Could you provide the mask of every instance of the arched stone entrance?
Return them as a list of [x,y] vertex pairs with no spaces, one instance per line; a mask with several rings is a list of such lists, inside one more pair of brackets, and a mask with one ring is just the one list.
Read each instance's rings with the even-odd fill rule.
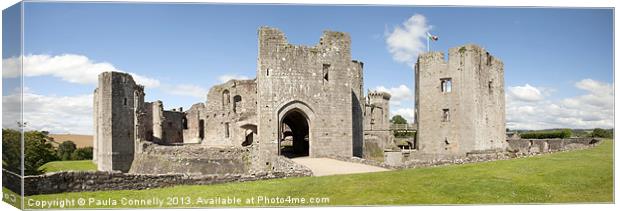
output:
[[311,156],[312,152],[312,126],[313,112],[305,103],[294,101],[287,104],[280,109],[278,113],[279,120],[278,125],[279,138],[278,147],[278,151],[279,155],[285,156],[290,158],[295,157],[300,157]]

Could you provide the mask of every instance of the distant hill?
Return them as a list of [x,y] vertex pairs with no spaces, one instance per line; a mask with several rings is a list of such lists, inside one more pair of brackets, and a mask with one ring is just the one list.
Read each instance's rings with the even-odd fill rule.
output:
[[69,140],[74,142],[78,148],[88,147],[92,147],[93,145],[93,136],[91,135],[68,134],[50,134],[49,137],[51,137],[55,140],[52,141],[58,144],[59,144],[65,141]]

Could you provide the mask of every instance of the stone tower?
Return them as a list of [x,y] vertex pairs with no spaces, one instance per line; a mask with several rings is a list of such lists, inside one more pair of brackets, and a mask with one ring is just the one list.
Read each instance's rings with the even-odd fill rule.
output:
[[137,138],[139,129],[135,123],[138,122],[136,114],[144,104],[144,88],[134,82],[132,76],[126,73],[114,72],[104,72],[99,75],[98,87],[94,91],[94,122],[95,128],[94,151],[98,168],[101,171],[121,171],[125,172],[129,171],[134,156],[135,142]]
[[292,130],[294,153],[304,150],[302,156],[318,157],[341,156],[352,156],[354,151],[361,153],[363,131],[362,102],[362,63],[351,60],[350,44],[351,40],[348,34],[340,32],[325,31],[317,45],[313,46],[301,46],[289,44],[284,34],[275,28],[261,27],[258,32],[257,96],[257,112],[259,147],[263,164],[269,168],[270,161],[275,160],[274,156],[281,155],[280,143],[283,138],[284,124]]
[[389,108],[389,101],[391,97],[390,93],[384,92],[380,92],[374,91],[368,93],[368,102],[371,107],[367,108],[372,110],[366,112],[370,112],[371,116],[368,123],[367,130],[389,130],[390,123]]
[[461,156],[471,152],[503,150],[506,148],[505,133],[505,110],[504,77],[503,63],[480,47],[475,45],[464,45],[464,46],[449,49],[449,60],[445,61],[443,52],[431,52],[420,55],[415,66],[415,117],[418,129],[415,147],[420,153],[436,155]]

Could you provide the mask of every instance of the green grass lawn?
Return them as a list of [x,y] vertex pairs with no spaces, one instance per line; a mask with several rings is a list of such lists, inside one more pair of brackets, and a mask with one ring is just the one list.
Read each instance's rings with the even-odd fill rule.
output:
[[39,169],[47,173],[51,172],[66,171],[72,170],[77,171],[88,171],[92,170],[93,171],[97,169],[95,164],[90,160],[81,160],[77,161],[55,161],[47,163],[40,167]]
[[[147,190],[109,191],[55,194],[26,197],[32,202],[40,200],[71,199],[75,200],[86,199],[86,207],[159,207],[155,205],[147,206],[122,204],[124,199],[148,199],[157,198],[164,201],[164,207],[194,207],[231,206],[225,205],[198,204],[199,199],[212,199],[216,197],[236,197],[241,199],[241,204],[233,206],[297,206],[299,203],[267,204],[245,203],[254,197],[255,201],[260,197],[305,197],[306,201],[312,198],[328,198],[330,203],[320,204],[300,204],[304,206],[331,205],[399,205],[422,204],[503,204],[528,203],[613,203],[613,141],[607,140],[597,147],[591,149],[550,154],[527,158],[480,163],[425,168],[363,174],[279,179],[260,181],[200,186],[194,185]],[[105,205],[87,204],[90,198],[117,202],[117,205]],[[167,202],[175,202],[174,197],[188,197],[171,204]]]

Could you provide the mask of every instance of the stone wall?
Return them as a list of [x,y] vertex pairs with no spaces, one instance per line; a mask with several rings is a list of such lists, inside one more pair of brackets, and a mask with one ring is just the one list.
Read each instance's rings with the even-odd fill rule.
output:
[[195,103],[190,109],[185,112],[185,123],[186,128],[183,132],[183,139],[184,143],[201,143],[205,137],[206,125],[204,120],[205,114],[204,116],[205,110],[205,103]]
[[22,177],[18,174],[2,169],[2,186],[16,193],[21,195],[21,191]]
[[135,158],[131,167],[130,173],[145,174],[172,174],[176,173],[185,174],[239,174],[248,173],[252,164],[250,148],[244,147],[210,147],[197,144],[190,144],[179,146],[163,146],[145,143],[141,153],[136,154]]
[[523,154],[532,154],[549,152],[560,151],[583,148],[583,146],[595,145],[599,143],[601,139],[593,138],[573,138],[569,139],[516,139],[508,141],[509,145],[509,151],[516,153]]
[[174,110],[172,111],[163,111],[163,140],[165,144],[174,144],[183,143],[183,132],[185,128],[184,125],[185,118],[185,114],[181,111]]
[[203,110],[201,110],[201,117],[205,122],[205,135],[202,144],[212,146],[246,146],[252,144],[254,137],[257,133],[256,112],[256,107],[257,103],[256,96],[256,80],[237,80],[233,79],[221,84],[217,85],[211,88],[207,96],[207,101]]
[[299,172],[285,173],[287,172],[258,172],[247,174],[223,174],[201,175],[173,174],[137,174],[114,172],[89,171],[85,172],[60,172],[34,176],[24,176],[25,195],[52,194],[56,193],[94,191],[125,190],[137,190],[155,188],[168,187],[178,185],[205,185],[232,182],[239,182],[290,177],[308,176],[307,174]]
[[431,166],[435,165],[456,164],[476,162],[506,159],[548,153],[590,148],[599,144],[601,140],[596,138],[571,138],[569,139],[529,139],[507,140],[507,150],[488,150],[472,151],[463,156],[455,155],[443,155],[422,153],[414,151],[408,158],[405,158],[402,166],[398,166],[397,168],[405,168]]
[[449,49],[449,61],[444,60],[444,54],[439,52],[421,53],[415,66],[415,121],[418,126],[417,138],[418,150],[424,153],[437,154],[441,156],[462,155],[472,151],[506,148],[505,137],[505,110],[504,77],[503,63],[498,59],[492,56],[484,49],[475,45],[466,45]]
[[[484,150],[486,151],[474,151],[464,155],[432,154],[426,154],[415,150],[399,152],[391,151],[386,152],[386,157],[384,162],[373,160],[354,157],[346,157],[340,156],[332,158],[344,161],[358,163],[391,169],[400,169],[447,165],[470,163],[510,159],[540,155],[550,153],[575,150],[587,149],[598,145],[601,140],[597,138],[572,138],[570,139],[549,139],[529,140],[525,139],[517,140],[507,140],[509,147],[506,151]],[[548,150],[543,150],[545,145],[548,146]],[[534,141],[531,146],[530,141]]]

